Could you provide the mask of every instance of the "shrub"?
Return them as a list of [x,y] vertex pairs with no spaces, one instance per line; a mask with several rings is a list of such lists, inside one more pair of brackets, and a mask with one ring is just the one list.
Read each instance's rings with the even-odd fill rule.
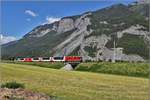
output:
[[120,62],[116,63],[104,62],[101,62],[97,63],[92,63],[94,64],[87,63],[83,63],[76,67],[76,70],[81,71],[86,71],[90,72],[103,73],[114,74],[121,75],[132,76],[141,77],[145,77],[147,78],[149,74],[149,67],[147,63],[124,63],[126,62],[118,63]]
[[1,88],[6,88],[15,89],[20,88],[24,88],[24,84],[18,83],[14,81],[10,82],[8,82],[1,85]]
[[6,60],[8,61],[4,61],[2,62],[8,63],[21,64],[27,65],[31,65],[39,67],[51,68],[58,69],[62,68],[64,65],[64,64],[60,62],[56,63],[48,62],[24,62],[14,61],[10,61]]

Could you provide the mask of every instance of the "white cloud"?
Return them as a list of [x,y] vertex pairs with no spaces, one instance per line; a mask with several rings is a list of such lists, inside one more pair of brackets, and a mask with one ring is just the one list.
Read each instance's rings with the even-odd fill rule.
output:
[[5,36],[1,34],[0,35],[0,45],[3,44],[5,44],[9,42],[17,40],[16,37],[10,36]]
[[47,15],[46,20],[47,21],[42,24],[50,24],[56,21],[58,21],[62,18],[54,17],[48,17]]
[[25,13],[33,17],[36,17],[38,15],[36,13],[31,10],[25,10]]

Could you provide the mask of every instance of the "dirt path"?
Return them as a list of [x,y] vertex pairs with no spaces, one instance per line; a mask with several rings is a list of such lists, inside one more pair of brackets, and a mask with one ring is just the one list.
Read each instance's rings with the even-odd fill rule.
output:
[[52,100],[52,97],[50,97],[44,94],[40,93],[35,93],[31,91],[19,88],[20,89],[12,89],[4,88],[0,88],[0,100]]

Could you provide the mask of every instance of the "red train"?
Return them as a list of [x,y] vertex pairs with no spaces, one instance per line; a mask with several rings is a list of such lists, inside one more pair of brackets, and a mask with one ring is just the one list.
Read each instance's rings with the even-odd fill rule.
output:
[[82,57],[78,56],[65,56],[61,57],[41,57],[27,58],[18,58],[17,61],[28,62],[37,62],[35,61],[40,62],[71,62],[69,63],[73,62],[74,64],[74,62],[78,63],[82,62]]

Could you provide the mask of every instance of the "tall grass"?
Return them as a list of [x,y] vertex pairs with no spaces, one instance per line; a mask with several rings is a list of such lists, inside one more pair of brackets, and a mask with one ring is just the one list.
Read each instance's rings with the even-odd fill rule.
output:
[[61,63],[47,62],[25,62],[11,61],[4,61],[2,62],[8,63],[21,64],[28,65],[32,65],[41,67],[50,68],[59,69],[63,67],[64,65],[64,64],[60,62]]
[[18,88],[25,88],[24,84],[18,83],[14,81],[10,81],[12,82],[8,82],[1,84],[0,88],[1,87],[2,88],[4,88],[17,89]]
[[106,62],[103,62],[99,63],[90,63],[92,64],[87,63],[83,63],[79,65],[76,69],[76,70],[81,71],[95,72],[100,73],[105,73],[114,74],[125,75],[129,76],[144,77],[148,77],[149,73],[148,68],[149,70],[149,67],[147,63],[114,63]]

